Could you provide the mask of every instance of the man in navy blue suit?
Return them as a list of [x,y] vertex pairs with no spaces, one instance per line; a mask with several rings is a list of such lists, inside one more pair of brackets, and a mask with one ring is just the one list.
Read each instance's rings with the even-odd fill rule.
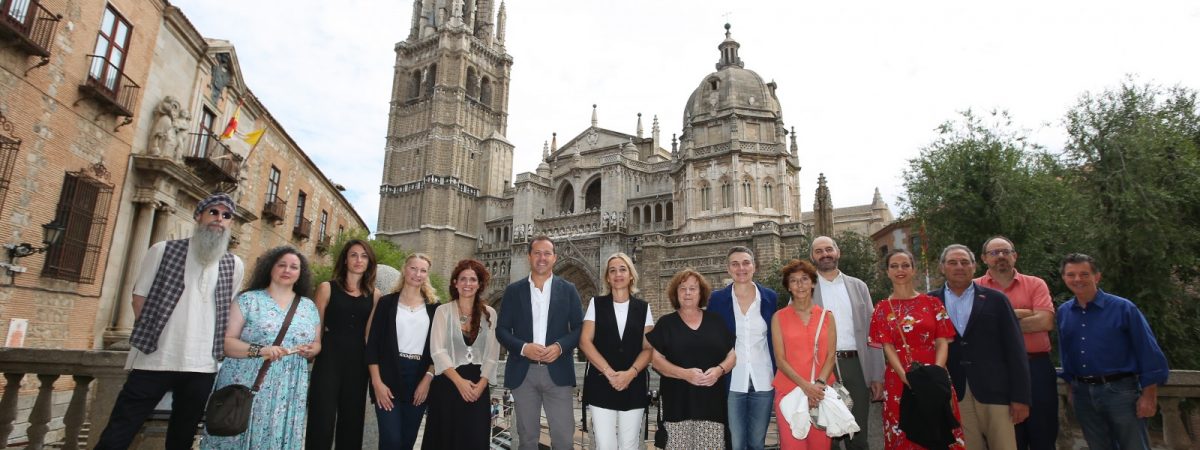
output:
[[553,243],[548,236],[536,236],[531,243],[528,256],[531,272],[529,277],[509,284],[504,292],[497,321],[497,338],[510,354],[505,369],[505,386],[513,391],[519,450],[538,449],[541,411],[545,409],[553,449],[568,449],[573,447],[573,389],[576,384],[573,356],[579,341],[583,317],[581,301],[575,286],[566,280],[553,276],[552,270],[556,260]]
[[1014,424],[1020,423],[1028,417],[1031,398],[1028,360],[1020,327],[1010,302],[1003,293],[978,285],[972,281],[975,274],[975,254],[967,247],[956,243],[945,248],[938,262],[946,281],[945,287],[929,293],[943,301],[958,335],[949,348],[948,369],[957,394],[967,449],[1016,449]]

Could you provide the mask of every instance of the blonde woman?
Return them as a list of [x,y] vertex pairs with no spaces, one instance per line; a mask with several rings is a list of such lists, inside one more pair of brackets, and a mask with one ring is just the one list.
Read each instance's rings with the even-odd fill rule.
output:
[[648,303],[635,297],[638,274],[630,257],[622,252],[608,257],[604,276],[606,293],[591,300],[583,320],[580,347],[590,363],[585,376],[582,401],[591,416],[592,432],[598,450],[630,450],[638,448],[641,443],[642,421],[648,401],[646,393],[648,380],[646,369],[650,362],[652,349],[644,337],[653,327],[653,319]]
[[433,364],[430,351],[429,332],[438,303],[436,295],[429,280],[430,259],[427,255],[416,253],[408,257],[403,266],[401,283],[397,291],[380,298],[371,317],[365,356],[372,387],[370,393],[375,406],[379,431],[379,449],[413,449],[426,407],[425,402],[433,376]]

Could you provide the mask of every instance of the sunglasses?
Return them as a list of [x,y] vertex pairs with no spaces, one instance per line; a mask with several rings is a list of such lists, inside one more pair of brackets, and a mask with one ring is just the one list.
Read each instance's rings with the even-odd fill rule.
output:
[[222,219],[227,220],[231,220],[233,217],[232,213],[228,212],[225,212],[215,208],[207,210],[208,215],[213,216],[217,216],[219,215]]

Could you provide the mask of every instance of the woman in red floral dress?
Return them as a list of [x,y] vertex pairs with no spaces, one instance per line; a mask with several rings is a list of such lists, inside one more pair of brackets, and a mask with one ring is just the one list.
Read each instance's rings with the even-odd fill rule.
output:
[[[924,448],[906,439],[899,427],[899,405],[904,386],[907,382],[904,372],[911,362],[935,364],[944,368],[948,357],[948,344],[957,335],[942,303],[935,298],[919,292],[914,288],[915,263],[911,254],[903,250],[893,250],[885,259],[887,274],[893,285],[893,291],[890,297],[879,302],[876,306],[870,326],[869,345],[884,348],[888,369],[885,375],[885,398],[883,414],[885,449],[919,449]],[[965,450],[965,442],[961,428],[954,428],[956,442],[948,448],[954,450]],[[956,402],[951,401],[955,419],[961,419]],[[951,398],[956,398],[952,389]]]

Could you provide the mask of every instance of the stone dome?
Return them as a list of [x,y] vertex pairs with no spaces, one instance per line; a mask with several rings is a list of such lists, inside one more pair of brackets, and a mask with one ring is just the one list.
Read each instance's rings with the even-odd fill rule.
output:
[[777,118],[782,112],[775,94],[775,83],[765,83],[756,72],[746,69],[737,54],[740,44],[733,40],[729,31],[730,25],[726,24],[726,38],[718,47],[721,51],[721,59],[716,65],[717,71],[706,76],[690,96],[684,111],[684,127],[699,119],[715,118],[721,111],[735,109],[774,113]]

